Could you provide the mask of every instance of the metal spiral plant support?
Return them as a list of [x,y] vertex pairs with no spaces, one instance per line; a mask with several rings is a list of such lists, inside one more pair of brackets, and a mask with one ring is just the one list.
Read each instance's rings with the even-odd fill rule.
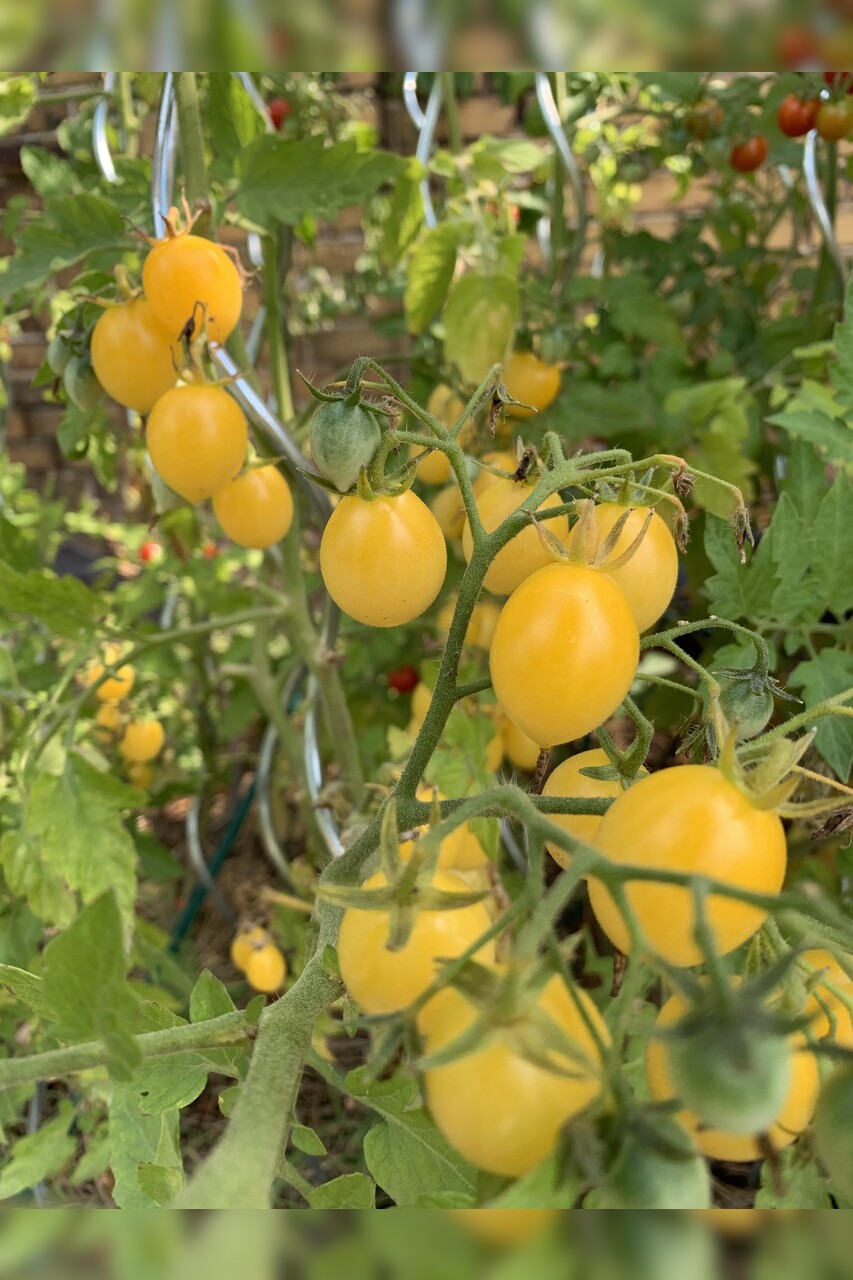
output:
[[807,197],[809,205],[829,255],[836,270],[843,294],[846,290],[847,282],[847,273],[842,253],[835,232],[832,220],[819,181],[817,166],[817,131],[812,129],[805,138],[803,165]]
[[[535,92],[544,122],[570,182],[576,206],[576,225],[570,228],[577,237],[584,237],[587,222],[586,199],[582,175],[565,133],[548,76],[545,72],[537,72],[535,78]],[[543,216],[537,226],[537,237],[544,254],[551,256],[551,233],[550,218]]]
[[[442,90],[440,78],[435,76],[425,111],[421,109],[417,95],[417,71],[405,72],[403,83],[403,101],[409,116],[419,133],[415,156],[427,171],[436,128],[439,119],[442,102]],[[428,174],[419,182],[426,226],[431,229],[437,226],[437,219],[432,201]]]

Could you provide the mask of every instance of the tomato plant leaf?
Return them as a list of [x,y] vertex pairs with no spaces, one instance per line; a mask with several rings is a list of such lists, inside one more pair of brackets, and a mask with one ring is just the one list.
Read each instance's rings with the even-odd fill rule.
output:
[[106,1048],[109,1069],[117,1078],[128,1079],[139,1060],[139,1051],[131,1032],[139,1002],[125,980],[128,963],[123,940],[123,927],[115,895],[109,890],[85,908],[70,926],[51,940],[44,952],[44,994],[58,1022],[57,1034],[68,1041],[100,1039]]
[[38,90],[36,78],[31,74],[23,75],[4,75],[0,83],[0,136],[14,131],[25,121],[36,101]]
[[317,1209],[353,1209],[362,1210],[375,1208],[375,1185],[371,1179],[362,1173],[354,1173],[340,1176],[316,1188],[311,1195],[311,1207]]
[[364,1153],[368,1169],[378,1184],[401,1206],[416,1205],[422,1196],[441,1191],[474,1194],[476,1179],[473,1169],[450,1148],[423,1106],[417,1105],[418,1087],[414,1079],[401,1075],[379,1081],[367,1081],[362,1067],[347,1075],[346,1086],[347,1092],[383,1117],[365,1136]]
[[73,636],[90,629],[96,621],[104,616],[104,603],[78,579],[69,576],[59,577],[47,570],[21,573],[5,561],[0,561],[0,610],[36,618],[58,635]]
[[815,566],[823,591],[823,602],[841,621],[849,609],[853,608],[853,573],[850,568],[853,561],[853,484],[848,474],[840,473],[821,503],[813,525]]
[[0,964],[0,987],[6,988],[20,1001],[42,1017],[54,1017],[53,1007],[45,994],[43,978],[11,965]]
[[771,1170],[767,1162],[763,1163],[761,1174],[761,1185],[756,1195],[755,1209],[783,1210],[802,1209],[832,1209],[832,1204],[823,1179],[815,1162],[805,1158],[797,1144],[782,1151],[778,1157],[778,1164]]
[[772,557],[776,567],[778,583],[774,591],[769,613],[773,619],[788,623],[821,615],[826,595],[821,576],[814,565],[815,545],[807,529],[806,524],[789,495],[783,491],[772,518]]
[[23,289],[32,289],[42,284],[53,274],[97,253],[113,252],[118,257],[128,246],[127,230],[122,215],[111,200],[91,192],[50,198],[46,201],[38,219],[25,223],[16,236],[18,251],[0,275],[0,300],[8,298]]
[[76,186],[73,168],[69,164],[54,153],[44,148],[35,146],[22,146],[20,152],[21,168],[37,193],[43,198],[60,195],[68,195]]
[[178,1141],[178,1111],[156,1116],[147,1116],[140,1113],[133,1093],[125,1089],[115,1089],[110,1101],[109,1116],[110,1165],[115,1182],[112,1195],[119,1208],[150,1208],[153,1202],[140,1185],[138,1174],[139,1166],[146,1163],[181,1169]]
[[321,1157],[326,1154],[326,1148],[319,1136],[312,1128],[299,1124],[292,1124],[290,1131],[290,1143],[299,1151],[310,1156]]
[[712,565],[718,572],[707,580],[706,589],[713,612],[730,619],[767,617],[776,585],[776,576],[772,560],[772,538],[766,533],[755,550],[747,551],[748,564],[741,564],[731,527],[727,521],[709,515],[706,521],[705,536],[705,550]]
[[30,1189],[45,1178],[56,1176],[69,1164],[77,1148],[77,1139],[69,1133],[75,1116],[70,1102],[63,1099],[56,1114],[42,1124],[38,1130],[19,1139],[12,1149],[11,1158],[0,1171],[0,1200],[8,1199]]
[[791,435],[805,440],[824,451],[829,461],[844,466],[853,466],[853,430],[849,425],[815,409],[791,408],[767,418],[769,423],[780,427]]
[[424,169],[418,161],[412,159],[397,179],[382,218],[382,231],[379,247],[379,255],[382,262],[389,267],[396,266],[414,242],[423,224],[423,202],[420,189],[420,183]]
[[361,151],[354,139],[326,145],[321,137],[313,136],[298,141],[264,135],[248,145],[238,154],[236,167],[239,183],[236,201],[239,209],[248,218],[265,226],[280,224],[296,226],[308,213],[319,220],[333,220],[343,209],[362,203],[385,183],[394,179],[406,163],[399,157],[382,151]]
[[137,1182],[144,1196],[159,1207],[165,1207],[173,1201],[181,1189],[183,1182],[182,1172],[178,1169],[152,1163],[142,1162],[137,1169]]
[[458,250],[464,234],[463,228],[453,223],[443,223],[424,232],[418,239],[408,264],[404,302],[407,327],[412,334],[422,333],[429,325],[441,307],[453,278]]
[[[827,648],[820,651],[816,657],[800,663],[791,673],[787,681],[791,688],[801,690],[806,707],[810,707],[853,686],[853,654]],[[816,722],[815,746],[840,780],[846,782],[853,766],[853,722],[848,718],[827,716]]]
[[[136,882],[135,871],[136,855],[132,839],[122,821],[122,810],[136,793],[111,775],[100,772],[75,752],[69,752],[60,775],[44,773],[37,778],[27,798],[23,826],[32,848],[37,851],[39,867],[60,878],[86,902],[90,902],[106,890],[113,889],[123,919],[128,922],[133,918]],[[30,907],[37,909],[30,895]]]
[[517,281],[503,274],[490,276],[471,273],[458,280],[451,291],[444,309],[444,348],[447,361],[457,366],[464,381],[475,385],[483,378],[491,365],[503,360],[518,318],[519,292]]
[[236,77],[229,72],[208,72],[208,88],[204,100],[204,119],[210,130],[213,142],[211,164],[211,174],[222,181],[230,179],[237,158],[243,149],[264,133],[264,124],[260,114]]
[[853,292],[848,285],[842,319],[834,327],[833,342],[836,358],[830,366],[830,379],[836,392],[839,403],[847,410],[853,410]]
[[236,1007],[223,984],[208,970],[204,970],[198,979],[191,993],[189,1007],[190,1021],[194,1023],[205,1021],[233,1011]]

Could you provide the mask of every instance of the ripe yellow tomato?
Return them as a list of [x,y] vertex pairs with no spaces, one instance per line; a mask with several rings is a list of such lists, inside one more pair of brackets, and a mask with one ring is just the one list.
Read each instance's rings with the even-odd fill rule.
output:
[[153,782],[153,771],[150,765],[146,763],[129,763],[126,770],[128,779],[133,785],[143,790],[150,790]]
[[118,705],[112,702],[104,702],[99,706],[94,719],[97,726],[103,731],[105,736],[110,736],[121,727],[122,719],[122,713]]
[[426,717],[432,698],[432,691],[425,682],[420,681],[412,692],[411,703],[411,711],[412,719],[419,727]]
[[540,752],[538,745],[513,723],[506,716],[500,722],[500,729],[505,756],[515,768],[528,772],[532,772],[536,769]]
[[245,973],[250,958],[254,950],[266,944],[270,940],[267,931],[261,926],[254,926],[249,929],[237,933],[232,941],[230,949],[230,955],[234,966]]
[[[805,1048],[803,1037],[792,1037],[792,1047],[797,1046],[791,1060],[791,1079],[787,1098],[769,1133],[771,1141],[776,1149],[781,1149],[791,1144],[808,1125],[814,1112],[820,1087],[819,1073],[815,1056]],[[733,1134],[701,1126],[695,1116],[687,1111],[681,1111],[677,1118],[692,1135],[699,1151],[710,1159],[733,1161],[753,1161],[761,1158],[762,1153],[757,1141],[758,1135]],[[664,1102],[676,1096],[668,1055],[667,1042],[653,1034],[649,1040],[646,1055],[646,1075],[652,1099]],[[687,1000],[677,993],[665,1003],[655,1023],[655,1031],[670,1027],[686,1014],[689,1007]]]
[[[104,702],[117,702],[129,695],[135,682],[135,670],[131,664],[125,664],[117,669],[115,675],[107,677],[95,690],[95,695],[98,700]],[[109,644],[103,648],[103,661],[89,663],[82,678],[88,686],[94,685],[103,675],[106,666],[115,666],[121,655],[121,645]]]
[[[579,798],[615,798],[622,794],[623,789],[618,780],[598,780],[585,776],[580,770],[605,766],[610,763],[603,749],[596,748],[573,755],[561,763],[549,776],[543,788],[543,795],[554,797]],[[552,815],[548,818],[568,833],[592,845],[602,820],[600,815]],[[547,847],[552,857],[563,867],[568,866],[572,856],[558,846],[549,844]]]
[[[643,632],[655,624],[669,605],[674,594],[678,575],[678,553],[670,530],[657,512],[653,512],[650,522],[641,541],[625,565],[609,571],[606,563],[601,567],[622,589],[635,616],[639,631]],[[614,560],[625,552],[639,533],[648,517],[648,507],[634,507],[631,512],[608,559]],[[602,543],[627,508],[618,503],[599,503],[594,509]]]
[[[168,236],[153,246],[143,264],[142,278],[144,291],[155,314],[173,341],[178,338],[189,320],[194,317],[198,326],[205,320],[208,340],[223,344],[239,321],[242,309],[243,287],[238,268],[223,247],[202,237],[185,233]],[[204,317],[199,313],[199,303],[204,309]]]
[[[786,840],[783,826],[777,814],[755,808],[749,797],[713,766],[685,765],[664,769],[632,785],[613,804],[602,819],[595,838],[596,847],[612,862],[706,876],[751,891],[774,894],[782,888],[786,867]],[[693,895],[687,887],[648,882],[625,883],[627,897],[651,947],[671,964],[687,967],[701,963],[704,956],[695,939],[695,913]],[[760,927],[767,913],[757,907],[718,895],[709,895],[705,911],[718,953],[723,955],[741,945]],[[602,882],[590,878],[590,901],[596,918],[614,945],[624,952],[630,948],[627,926]]]
[[248,444],[248,430],[245,416],[234,398],[221,386],[191,384],[173,388],[159,398],[148,419],[146,442],[153,466],[163,481],[188,502],[195,503],[211,497],[236,476],[243,464]]
[[162,394],[177,382],[180,351],[143,296],[107,308],[96,324],[92,334],[90,356],[95,373],[102,387],[116,402],[141,414],[147,414]]
[[131,763],[145,763],[154,759],[161,752],[165,739],[164,728],[159,721],[153,719],[132,721],[127,726],[123,736],[119,743],[119,753]]
[[213,495],[213,509],[220,526],[229,538],[242,547],[265,549],[280,541],[290,529],[293,517],[293,499],[286,480],[274,465],[265,465],[248,470],[224,486]]
[[418,618],[436,598],[443,584],[447,560],[445,540],[434,516],[418,496],[409,490],[394,497],[380,497],[369,503],[356,496],[345,496],[334,510],[324,530],[320,548],[321,573],[330,596],[347,615],[369,626],[384,627],[400,625]]
[[607,576],[588,568],[561,562],[545,567],[523,581],[503,607],[491,644],[490,667],[494,690],[502,710],[529,738],[544,748],[581,737],[602,724],[617,708],[631,688],[639,658],[639,639],[635,619],[621,590]]
[[465,513],[464,506],[458,486],[454,483],[443,488],[431,499],[429,506],[447,540],[455,545],[460,541],[465,520]]
[[263,993],[270,994],[280,989],[287,975],[287,967],[285,958],[277,946],[270,941],[260,947],[253,948],[246,965],[245,972],[249,984],[256,990]]
[[[531,522],[500,550],[486,573],[483,586],[500,596],[510,594],[524,579],[537,570],[553,562],[553,558]],[[491,533],[529,497],[532,487],[525,482],[498,479],[477,497],[477,508],[486,531]],[[562,541],[568,537],[568,521],[566,515],[545,522],[547,530]],[[466,561],[470,562],[473,550],[473,539],[467,518],[463,527],[462,544]],[[562,505],[560,494],[552,494],[538,507],[539,512]]]
[[[823,984],[819,983],[809,1000],[806,1011],[812,1014],[811,1031],[818,1040],[830,1036],[834,1043],[853,1050],[853,1021],[846,1005]],[[803,953],[801,958],[814,969],[823,971],[823,977],[844,991],[848,996],[853,996],[853,982],[832,953],[824,949],[813,949]],[[819,1005],[818,996],[827,1007],[832,1017]]]
[[[474,606],[465,634],[464,642],[466,646],[482,649],[488,652],[500,612],[500,606],[495,601],[483,600]],[[440,634],[447,639],[458,599],[454,593],[445,603],[436,615],[436,624]]]
[[528,418],[534,412],[541,412],[552,404],[559,393],[561,385],[561,371],[557,366],[544,362],[531,351],[513,351],[503,365],[503,382],[513,398],[535,407],[531,410],[518,405],[507,406],[507,414],[517,418]]
[[545,1232],[558,1215],[558,1211],[553,1209],[498,1209],[476,1208],[450,1210],[451,1215],[469,1233],[487,1242],[501,1247],[522,1242]]
[[[488,864],[489,860],[479,841],[467,822],[456,829],[442,841],[439,855],[438,866],[443,869],[470,870]],[[428,824],[415,829],[414,838],[400,842],[400,854],[404,861],[408,861],[415,846],[415,841],[428,831]],[[432,804],[433,788],[428,784],[423,784],[418,787],[416,794],[418,799],[425,803]],[[441,801],[447,798],[440,791],[436,797]]]
[[[428,412],[438,419],[447,428],[452,427],[463,411],[465,404],[452,389],[443,384],[438,384],[431,393],[426,406]],[[453,473],[448,457],[439,451],[423,454],[423,460],[419,463],[417,474],[420,481],[428,485],[442,485],[451,480]],[[473,422],[469,422],[461,429],[458,439],[463,448],[472,438],[475,430]],[[420,431],[424,429],[421,423],[415,423],[415,429]]]
[[[491,921],[483,902],[453,910],[419,912],[408,941],[400,950],[388,951],[389,912],[349,907],[344,912],[338,938],[338,954],[341,974],[349,994],[366,1014],[385,1014],[397,1012],[407,1007],[431,985],[439,972],[439,959],[450,959],[462,954],[490,927]],[[468,893],[468,885],[452,872],[439,869],[432,880],[433,887],[448,893]],[[388,882],[381,871],[365,880],[364,889],[384,887]],[[494,943],[486,943],[477,956],[486,965],[494,960]]]
[[[550,1016],[583,1056],[580,1061],[553,1052],[553,1063],[565,1073],[558,1075],[526,1060],[518,1051],[518,1028],[508,1027],[463,1057],[427,1071],[424,1080],[427,1103],[435,1123],[451,1146],[475,1166],[506,1177],[518,1177],[536,1167],[554,1148],[562,1126],[593,1102],[601,1090],[599,1051],[588,1024],[594,1026],[603,1045],[609,1042],[608,1032],[594,1004],[582,989],[574,992],[583,1012],[558,975],[549,980],[537,999],[537,1007]],[[455,988],[446,988],[431,999],[418,1016],[418,1026],[425,1038],[425,1053],[434,1054],[469,1029],[478,1015],[476,1008]]]

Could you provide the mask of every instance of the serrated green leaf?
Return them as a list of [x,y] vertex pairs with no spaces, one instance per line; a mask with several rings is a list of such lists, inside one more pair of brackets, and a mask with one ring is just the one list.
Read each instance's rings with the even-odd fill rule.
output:
[[746,565],[741,564],[731,527],[726,521],[709,515],[706,521],[705,538],[705,550],[717,573],[707,580],[706,589],[712,611],[733,621],[743,618],[764,618],[768,615],[776,585],[776,575],[772,557],[772,536],[766,533],[754,552],[747,551],[748,561]]
[[204,118],[211,138],[212,148],[211,172],[222,181],[227,181],[232,176],[236,160],[242,149],[264,133],[264,122],[246,91],[235,76],[228,71],[208,72],[208,86],[204,101]]
[[610,319],[614,327],[625,336],[635,338],[677,350],[684,349],[685,340],[682,328],[671,307],[654,289],[647,279],[639,275],[626,275],[607,280],[602,289],[602,299],[607,307]]
[[113,1199],[119,1208],[152,1208],[153,1202],[143,1191],[139,1184],[138,1171],[141,1164],[148,1163],[180,1168],[180,1159],[178,1153],[178,1113],[173,1112],[158,1116],[148,1116],[140,1113],[133,1093],[123,1089],[115,1089],[110,1102],[109,1117],[110,1165],[114,1178]]
[[465,383],[478,384],[490,366],[503,360],[518,318],[519,291],[517,282],[505,275],[488,276],[472,273],[462,277],[453,286],[443,311],[445,360],[457,366]]
[[453,277],[461,235],[460,227],[451,223],[443,223],[424,232],[417,241],[407,267],[404,305],[407,327],[412,334],[419,334],[426,329],[441,307]]
[[[807,708],[811,708],[828,698],[853,686],[853,654],[836,649],[823,649],[813,658],[800,664],[792,671],[787,683],[793,689],[800,689]],[[816,722],[815,745],[840,780],[847,783],[853,764],[853,721],[849,718],[827,716]]]
[[[0,84],[0,137],[16,130],[23,124],[36,101],[38,90],[36,78],[32,74],[16,75],[4,74]],[[7,26],[4,30],[4,43],[13,33]],[[14,30],[14,20],[10,16],[10,22]]]
[[[853,522],[853,483],[848,475],[840,473],[818,508],[813,527],[813,543],[816,572],[820,580],[823,592],[823,603],[841,620],[849,609],[853,608]],[[814,616],[821,616],[817,609]]]
[[75,189],[76,181],[73,169],[68,162],[53,152],[41,147],[31,146],[22,146],[20,152],[21,167],[36,192],[43,198],[60,195],[68,195]]
[[837,393],[839,402],[848,410],[853,410],[853,306],[851,300],[853,293],[848,285],[842,321],[836,324],[833,337],[837,360],[830,366],[830,379]]
[[52,1007],[45,994],[43,978],[16,967],[0,963],[0,987],[8,990],[20,1001],[41,1016],[52,1017]]
[[8,613],[36,618],[58,635],[75,636],[81,631],[88,631],[105,613],[103,600],[77,579],[72,577],[59,577],[47,570],[22,573],[4,561],[0,561],[0,610]]
[[823,1179],[814,1161],[807,1159],[797,1144],[782,1151],[771,1171],[766,1162],[762,1167],[760,1188],[756,1194],[755,1208],[771,1210],[818,1209],[832,1209],[832,1204]]
[[425,1194],[442,1191],[473,1195],[476,1183],[474,1170],[452,1150],[437,1129],[425,1108],[417,1105],[418,1086],[413,1078],[399,1074],[387,1080],[368,1082],[365,1078],[365,1068],[360,1068],[347,1075],[346,1090],[381,1116],[382,1120],[367,1133],[364,1144],[365,1161],[370,1172],[380,1186],[400,1205],[413,1205]]
[[21,829],[13,829],[4,833],[0,840],[0,863],[10,890],[23,899],[36,917],[53,925],[63,927],[72,921],[76,913],[76,900],[61,875],[42,858],[42,846],[40,838],[29,837]]
[[133,1074],[132,1089],[138,1101],[139,1111],[145,1115],[157,1115],[187,1106],[200,1096],[207,1084],[208,1069],[195,1054],[183,1054],[142,1064]]
[[208,970],[204,970],[196,982],[190,997],[189,1007],[190,1021],[196,1023],[208,1020],[234,1011],[236,1007],[223,984]]
[[381,151],[361,151],[353,139],[326,146],[321,136],[292,140],[263,135],[241,151],[236,164],[239,181],[236,203],[245,216],[262,225],[282,224],[296,226],[308,213],[320,220],[332,220],[345,208],[362,203],[383,185],[397,176],[404,164],[400,157]]
[[110,1148],[108,1131],[104,1125],[103,1132],[99,1129],[97,1138],[89,1137],[87,1147],[74,1169],[68,1180],[71,1186],[80,1186],[101,1176],[109,1168],[110,1156]]
[[315,1189],[311,1195],[311,1207],[315,1209],[353,1209],[360,1210],[373,1209],[375,1205],[375,1185],[369,1177],[360,1173],[354,1173],[337,1177]]
[[826,465],[812,446],[804,440],[792,439],[782,490],[791,500],[810,530],[824,495],[826,486]]
[[326,1148],[319,1136],[312,1128],[299,1124],[293,1124],[290,1130],[290,1142],[296,1149],[309,1156],[320,1157],[326,1155]]
[[47,199],[38,219],[27,223],[16,233],[17,253],[0,276],[0,300],[6,299],[22,289],[32,290],[53,275],[95,253],[114,251],[117,257],[128,247],[127,230],[120,212],[111,200],[96,194],[79,193]]
[[69,1131],[75,1119],[70,1102],[63,1101],[55,1115],[43,1123],[38,1130],[17,1140],[12,1148],[11,1157],[0,1171],[0,1200],[9,1199],[31,1188],[44,1179],[57,1175],[71,1160],[77,1148],[77,1140]]
[[771,603],[769,616],[775,620],[790,623],[822,615],[826,595],[821,573],[815,569],[815,544],[809,536],[805,522],[787,493],[782,493],[772,518],[772,552],[778,579]]
[[853,430],[846,423],[838,421],[819,411],[800,408],[786,410],[767,419],[769,423],[780,427],[792,436],[809,441],[813,446],[824,450],[829,461],[846,466],[853,466]]
[[384,265],[392,267],[398,264],[413,243],[423,224],[423,202],[420,189],[422,168],[418,162],[410,161],[407,167],[397,180],[382,222],[382,234],[379,247],[379,256]]
[[180,1170],[152,1163],[142,1162],[137,1169],[137,1181],[142,1194],[150,1201],[159,1207],[166,1207],[176,1198],[183,1184],[183,1177]]

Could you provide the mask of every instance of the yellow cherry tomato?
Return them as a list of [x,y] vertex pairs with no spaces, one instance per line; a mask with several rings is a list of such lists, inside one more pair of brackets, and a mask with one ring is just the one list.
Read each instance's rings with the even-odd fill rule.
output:
[[146,296],[154,312],[172,339],[177,340],[190,319],[194,318],[198,327],[205,321],[208,339],[223,344],[239,321],[243,302],[243,286],[237,266],[222,246],[210,240],[184,232],[170,235],[154,244],[143,264],[142,279]]
[[500,728],[505,756],[515,768],[529,772],[535,771],[539,759],[540,749],[536,743],[505,716],[500,723]]
[[[795,1035],[792,1039],[792,1047],[797,1046],[791,1058],[791,1079],[787,1098],[769,1133],[772,1144],[778,1150],[790,1145],[808,1125],[814,1112],[820,1088],[819,1072],[815,1056],[805,1048],[803,1038]],[[698,1150],[709,1159],[732,1161],[753,1161],[763,1157],[756,1135],[732,1134],[702,1126],[691,1112],[681,1111],[677,1118],[692,1135]],[[646,1075],[651,1096],[655,1101],[665,1101],[676,1097],[666,1041],[651,1034],[646,1053]],[[689,1003],[682,995],[676,993],[665,1003],[655,1023],[655,1031],[672,1026],[688,1012]]]
[[[490,918],[482,902],[456,909],[419,911],[409,938],[402,948],[391,952],[387,947],[390,924],[388,911],[349,907],[344,912],[338,938],[338,953],[341,975],[349,993],[364,1013],[371,1014],[394,1013],[406,1008],[432,984],[439,970],[439,961],[461,955],[491,926]],[[452,872],[439,869],[432,880],[433,887],[448,893],[468,893],[468,885]],[[364,888],[369,890],[386,886],[384,873],[378,872],[365,881]],[[494,944],[489,942],[477,954],[482,963],[489,964],[494,960]]]
[[[853,1050],[853,1021],[848,1007],[823,984],[819,982],[810,998],[806,1009],[812,1015],[811,1030],[816,1039],[831,1037],[833,1043]],[[832,953],[824,949],[813,949],[803,953],[800,958],[817,971],[822,971],[822,977],[837,986],[849,996],[853,996],[853,981]],[[828,1011],[821,1007],[821,1000]]]
[[[115,674],[106,678],[96,688],[95,695],[98,700],[104,702],[117,702],[129,695],[135,682],[135,670],[131,664],[125,664],[118,668]],[[121,647],[117,645],[105,645],[103,652],[103,662],[94,661],[88,665],[83,677],[86,684],[90,686],[96,683],[103,676],[106,666],[114,666],[119,660],[121,653]]]
[[476,499],[494,483],[511,477],[518,467],[518,456],[514,450],[501,450],[489,452],[483,455],[481,461],[509,473],[508,477],[502,477],[484,468],[478,469],[477,474],[472,483],[472,488]]
[[148,419],[146,442],[153,466],[165,484],[189,502],[195,503],[211,497],[236,476],[243,464],[248,444],[248,429],[245,415],[235,399],[224,388],[211,385],[192,384],[174,387],[159,398]]
[[[660,770],[636,783],[616,799],[602,819],[595,836],[596,847],[612,862],[710,877],[742,889],[772,895],[780,891],[786,874],[786,840],[783,826],[775,812],[761,810],[715,766],[685,765]],[[649,882],[626,882],[625,893],[651,947],[672,965],[688,967],[701,963],[704,955],[695,938],[695,902],[688,887]],[[724,955],[744,943],[761,925],[767,913],[750,904],[711,893],[706,901],[706,916],[718,953]],[[590,878],[590,901],[596,918],[615,946],[624,952],[630,950],[630,936],[624,920],[603,882]]]
[[[491,563],[484,579],[484,587],[497,594],[507,595],[535,571],[553,562],[553,558],[533,524],[529,523],[502,548]],[[477,497],[477,508],[486,531],[491,533],[531,495],[532,487],[525,482],[499,479]],[[547,531],[563,541],[568,535],[568,521],[565,515],[546,522]],[[469,524],[466,518],[462,536],[463,551],[466,561],[470,562],[473,551],[473,540]],[[559,494],[551,494],[538,508],[539,513],[563,504]]]
[[422,681],[416,685],[411,698],[411,717],[419,725],[423,723],[432,700],[432,691],[427,684]]
[[528,737],[544,748],[579,738],[602,724],[617,708],[631,688],[639,658],[639,638],[635,620],[622,591],[607,576],[588,568],[561,562],[545,567],[524,580],[502,608],[490,648],[490,667],[494,690],[502,710]]
[[233,964],[241,971],[245,972],[250,958],[255,949],[259,948],[270,941],[267,931],[261,926],[254,926],[249,929],[237,933],[231,942],[230,953]]
[[177,382],[180,352],[144,297],[139,297],[107,308],[97,322],[92,334],[90,356],[97,379],[109,396],[119,404],[147,415],[162,394]]
[[[441,869],[469,870],[488,864],[489,860],[479,841],[471,829],[469,823],[464,823],[442,841],[439,854],[438,865]],[[428,824],[416,829],[412,839],[405,840],[400,843],[400,855],[405,862],[410,859],[416,840],[428,831]],[[418,799],[425,803],[431,804],[433,797],[433,788],[428,784],[423,784],[418,787],[416,794]],[[440,802],[448,798],[438,791],[437,798]]]
[[213,495],[213,509],[219,523],[226,535],[241,547],[266,549],[280,541],[290,529],[294,511],[292,495],[286,480],[274,465],[266,465],[250,469],[228,483]]
[[127,770],[127,776],[129,781],[135,786],[146,791],[150,790],[153,782],[153,770],[149,764],[140,762],[128,763]]
[[99,706],[94,718],[96,724],[104,731],[106,735],[110,735],[120,728],[122,721],[122,713],[118,705],[112,702],[104,702]]
[[165,739],[165,732],[161,723],[154,719],[132,721],[127,725],[123,736],[119,743],[119,752],[130,763],[146,763],[154,759],[161,752]]
[[[608,757],[602,749],[596,748],[571,756],[560,764],[551,774],[544,785],[542,794],[547,796],[583,799],[617,797],[622,794],[623,788],[618,781],[597,780],[584,775],[580,770],[609,765]],[[600,815],[561,815],[551,814],[549,819],[568,833],[592,845],[602,819]],[[563,867],[568,866],[572,856],[559,846],[548,844],[549,853]]]
[[[464,410],[465,404],[452,389],[443,384],[439,384],[432,391],[426,406],[429,413],[438,418],[446,429],[452,427]],[[436,450],[430,453],[424,452],[417,471],[418,479],[428,485],[446,484],[451,478],[453,474],[449,459],[442,453]],[[474,436],[475,424],[469,420],[461,430],[458,437],[458,441],[464,448]],[[416,430],[423,430],[422,424],[416,423]]]
[[520,405],[508,405],[506,412],[514,418],[528,418],[535,412],[541,412],[553,403],[560,391],[562,376],[558,366],[544,362],[531,351],[513,351],[503,364],[503,381],[511,396],[527,405],[532,405],[533,409],[524,408]]
[[678,573],[678,553],[671,532],[662,517],[654,511],[641,541],[625,564],[610,571],[606,565],[623,554],[639,534],[648,518],[649,507],[628,508],[616,503],[602,503],[593,508],[602,542],[627,509],[630,514],[608,559],[601,567],[622,589],[635,616],[639,631],[643,632],[655,624],[669,606],[675,591]]
[[[473,1165],[504,1177],[519,1177],[537,1166],[554,1148],[563,1125],[590,1105],[601,1092],[600,1053],[590,1027],[594,1028],[602,1045],[609,1044],[608,1032],[593,1002],[583,990],[577,988],[573,999],[559,975],[550,979],[537,998],[537,1008],[548,1015],[576,1047],[579,1059],[551,1051],[551,1056],[561,1075],[529,1062],[519,1051],[518,1029],[510,1025],[464,1056],[425,1072],[424,1082],[427,1103],[435,1123],[451,1146]],[[470,1028],[479,1011],[457,990],[449,986],[432,998],[418,1016],[418,1026],[424,1036],[426,1054],[433,1055]]]
[[417,495],[410,490],[393,497],[380,497],[370,502],[354,496],[343,497],[324,528],[320,549],[321,572],[328,592],[341,609],[351,617],[367,625],[378,627],[396,626],[416,619],[433,603],[443,584],[447,560],[445,541],[435,517]]
[[287,975],[287,967],[285,958],[275,943],[269,942],[258,948],[253,948],[246,965],[245,972],[249,984],[256,990],[263,993],[270,994],[281,988]]
[[465,518],[464,504],[458,486],[454,483],[443,488],[431,499],[429,506],[439,525],[446,539],[453,544],[458,543],[461,539]]

